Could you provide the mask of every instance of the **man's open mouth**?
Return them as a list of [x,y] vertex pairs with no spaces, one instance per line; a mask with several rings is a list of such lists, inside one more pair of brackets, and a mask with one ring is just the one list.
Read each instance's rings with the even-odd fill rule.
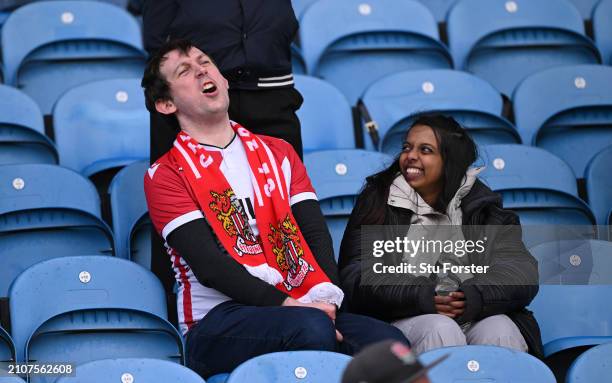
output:
[[202,93],[207,94],[214,93],[217,89],[216,85],[212,82],[206,82],[203,87],[202,89]]

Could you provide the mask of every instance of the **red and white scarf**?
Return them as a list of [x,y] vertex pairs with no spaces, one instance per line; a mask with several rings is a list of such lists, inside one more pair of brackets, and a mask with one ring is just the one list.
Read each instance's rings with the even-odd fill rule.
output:
[[208,150],[184,132],[179,133],[171,151],[172,155],[181,166],[199,206],[218,239],[230,255],[253,275],[273,285],[293,298],[305,302],[325,302],[340,305],[343,298],[343,292],[332,283],[317,263],[292,214],[289,202],[288,189],[284,177],[280,171],[281,167],[269,148],[261,139],[233,121],[231,125],[244,147],[249,165],[249,171],[255,198],[255,213],[260,236],[255,236],[249,224],[247,215],[220,168],[222,156],[219,151]]

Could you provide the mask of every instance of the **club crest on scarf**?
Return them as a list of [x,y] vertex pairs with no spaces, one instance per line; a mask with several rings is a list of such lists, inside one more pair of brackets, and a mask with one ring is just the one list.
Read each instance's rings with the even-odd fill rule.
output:
[[216,217],[221,223],[228,236],[235,239],[234,249],[239,256],[248,255],[254,255],[263,253],[262,248],[252,230],[248,222],[248,218],[242,206],[239,202],[233,190],[230,188],[221,193],[210,191],[213,200],[208,204],[212,211],[216,213]]
[[308,273],[315,270],[303,257],[304,253],[300,240],[297,226],[292,221],[288,214],[283,221],[280,221],[277,227],[270,224],[271,233],[268,235],[268,239],[273,246],[272,250],[276,257],[276,261],[281,271],[288,272],[287,278],[283,283],[286,289],[290,291],[294,288],[301,286]]

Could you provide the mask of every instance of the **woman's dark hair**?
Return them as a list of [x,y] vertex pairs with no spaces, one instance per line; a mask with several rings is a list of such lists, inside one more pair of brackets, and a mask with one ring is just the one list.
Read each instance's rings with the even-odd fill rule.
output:
[[[477,146],[467,132],[454,118],[440,114],[422,114],[412,124],[409,130],[418,125],[425,125],[431,127],[435,135],[443,162],[443,188],[433,208],[443,212],[459,188],[469,166],[477,160]],[[363,220],[358,224],[382,224],[386,216],[386,208],[390,187],[394,180],[400,172],[399,159],[401,152],[388,168],[367,178],[365,189],[369,189],[368,200],[365,204],[366,210],[362,216]]]

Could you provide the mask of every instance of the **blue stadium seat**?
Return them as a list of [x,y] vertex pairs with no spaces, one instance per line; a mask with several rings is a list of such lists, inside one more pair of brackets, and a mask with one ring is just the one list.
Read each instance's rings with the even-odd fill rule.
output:
[[25,383],[25,380],[22,379],[18,377],[6,376],[0,376],[0,383]]
[[585,169],[588,163],[599,151],[612,144],[612,68],[604,66],[590,65],[581,65],[555,68],[549,69],[530,76],[521,83],[513,96],[516,124],[524,143],[541,147],[558,156],[570,165],[578,178],[583,178]]
[[317,0],[291,0],[293,9],[297,19],[300,20],[307,8],[311,6],[314,2],[319,1]]
[[45,115],[50,114],[53,104],[66,90],[89,81],[112,78],[141,77],[145,61],[145,54],[142,49],[142,40],[139,23],[124,10],[116,6],[102,2],[65,0],[67,1],[45,1],[28,4],[14,11],[5,22],[2,31],[2,54],[5,71],[5,83],[20,88],[37,102]]
[[145,160],[130,165],[122,169],[114,178],[109,188],[111,202],[113,225],[113,231],[115,235],[117,256],[131,260],[150,270],[151,263],[151,233],[152,225],[148,214],[148,210],[144,192],[143,179],[149,167],[149,161]]
[[333,240],[336,259],[338,256],[341,242],[348,219],[352,211],[356,198],[365,183],[365,178],[381,170],[390,164],[393,158],[383,153],[354,149],[352,150],[331,150],[306,153],[304,157],[304,163],[310,177]]
[[569,370],[566,377],[566,383],[588,383],[601,381],[606,377],[612,376],[612,343],[606,343],[592,348],[583,353],[574,361]]
[[303,57],[300,49],[295,43],[291,43],[291,48],[292,70],[294,75],[302,74],[306,74],[306,69]]
[[603,62],[609,65],[612,65],[612,0],[601,0],[593,12],[593,31],[595,40],[602,54],[602,58]]
[[230,374],[226,374],[218,374],[207,378],[207,383],[226,383],[229,378]]
[[2,263],[0,270],[0,297],[6,296],[11,281],[27,268],[40,261],[54,257],[83,254],[113,255],[113,236],[111,230],[100,218],[100,201],[96,190],[91,182],[73,171],[55,165],[27,164],[25,165],[8,165],[0,166],[0,234],[2,238],[0,249],[0,259]]
[[0,362],[8,362],[15,361],[16,354],[14,345],[12,339],[9,335],[4,328],[0,327]]
[[60,164],[70,168],[88,177],[105,170],[121,167],[149,157],[149,114],[145,107],[144,96],[139,79],[117,79],[92,82],[71,89],[58,100],[53,111],[55,138],[60,156]]
[[473,382],[501,383],[512,382],[523,382],[556,383],[555,377],[548,367],[541,361],[527,353],[514,351],[503,347],[470,345],[440,348],[423,353],[419,357],[421,363],[428,364],[445,355],[450,356],[426,374],[432,383],[460,382],[464,383]]
[[446,21],[447,15],[449,11],[454,5],[458,0],[417,0],[428,8],[434,16],[438,23],[442,23]]
[[590,20],[592,16],[593,10],[600,0],[570,0],[579,11],[583,19],[588,20]]
[[538,261],[540,284],[559,284],[563,285],[584,284],[612,284],[612,242],[597,240],[563,240],[544,243],[530,248],[530,252]]
[[461,0],[450,10],[447,23],[449,43],[457,68],[477,75],[490,82],[505,95],[510,97],[515,87],[528,75],[547,68],[561,65],[584,64],[596,64],[601,61],[599,51],[591,40],[585,36],[583,20],[576,8],[567,0],[557,0],[552,7],[549,0]]
[[579,198],[574,174],[569,166],[557,157],[541,149],[522,145],[488,145],[480,148],[481,161],[487,166],[479,176],[493,190],[502,194],[504,207],[517,212],[523,226],[523,238],[528,246],[559,239],[586,238],[596,238],[595,219],[588,205]]
[[193,371],[181,365],[163,360],[146,358],[125,358],[121,359],[108,359],[98,360],[79,365],[76,368],[77,373],[73,376],[67,376],[59,378],[55,383],[92,383],[131,382],[138,383],[142,382],[151,383],[167,383],[171,382],[190,383],[206,383],[203,379]]
[[318,0],[307,9],[301,21],[300,33],[301,44],[308,74],[322,78],[331,83],[344,93],[350,104],[354,105],[368,85],[382,76],[404,70],[443,68],[452,68],[452,59],[446,48],[439,40],[437,24],[428,9],[418,2],[411,0],[372,0],[365,2],[361,0]]
[[312,77],[295,75],[295,86],[303,97],[304,101],[301,107],[297,112],[301,125],[303,150],[306,151],[336,149],[350,149],[355,147],[351,109],[344,95],[331,85],[319,79]]
[[[587,167],[585,174],[587,191],[589,204],[595,214],[598,225],[612,225],[612,179],[611,175],[612,167],[612,145],[597,154],[591,161]],[[612,236],[608,239],[612,240]],[[601,239],[605,239],[603,236]]]
[[607,304],[612,293],[612,285],[541,285],[539,292],[528,308],[533,311],[540,326],[545,356],[547,357],[555,353],[575,347],[595,345],[612,341],[612,305]]
[[266,354],[249,360],[240,365],[231,373],[227,383],[298,383],[302,382],[319,383],[339,382],[343,372],[351,357],[343,354],[321,351],[290,351]]
[[[419,113],[430,111],[437,111],[454,117],[467,129],[478,144],[513,143],[520,143],[520,137],[511,123],[501,116],[503,105],[501,94],[485,81],[464,72],[440,69],[440,70],[405,71],[387,76],[373,83],[364,93],[363,100],[373,120],[377,122],[381,139],[379,149],[388,154],[395,155],[400,151],[406,132]],[[374,149],[370,137],[364,137],[366,148]]]
[[33,100],[23,93],[12,87],[0,85],[0,164],[13,164],[40,163],[57,164],[58,156],[55,144],[45,135],[43,117],[39,108]]
[[[166,319],[167,314],[164,289],[155,275],[133,262],[115,257],[93,256],[78,256],[51,259],[33,266],[20,275],[11,286],[9,298],[13,337],[19,361],[69,361],[77,365],[94,360],[110,358],[154,358],[184,363],[184,345],[180,334]],[[48,382],[53,381],[40,377],[36,382]]]

